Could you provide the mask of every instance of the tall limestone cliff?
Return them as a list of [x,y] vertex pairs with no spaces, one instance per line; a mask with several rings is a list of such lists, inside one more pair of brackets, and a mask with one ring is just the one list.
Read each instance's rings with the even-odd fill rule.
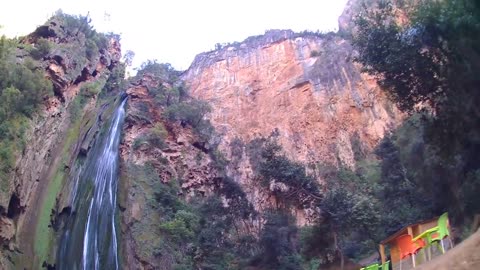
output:
[[[95,32],[88,23],[87,18],[58,13],[45,24],[37,28],[32,34],[21,38],[14,57],[19,64],[29,59],[31,53],[38,68],[51,83],[53,87],[53,95],[44,98],[38,109],[28,120],[27,127],[24,132],[24,149],[16,155],[16,163],[6,179],[1,179],[4,185],[0,194],[0,242],[4,249],[0,250],[0,269],[32,269],[41,266],[54,251],[53,221],[60,198],[60,191],[77,155],[83,150],[87,151],[92,138],[92,133],[97,132],[98,124],[95,120],[97,99],[98,94],[119,62],[121,55],[119,40],[115,35],[107,36]],[[83,114],[89,114],[92,121],[82,121]],[[41,55],[34,56],[33,52],[41,51]]]
[[[268,208],[271,203],[269,192],[262,191],[258,188],[249,155],[245,146],[257,138],[270,136],[273,132],[278,135],[278,139],[289,158],[306,164],[317,164],[321,163],[354,168],[357,156],[368,154],[384,135],[400,123],[402,116],[393,104],[389,102],[374,80],[361,72],[361,67],[352,61],[355,54],[350,43],[337,34],[294,33],[288,30],[271,30],[261,36],[251,37],[242,42],[224,46],[220,49],[198,55],[183,76],[193,96],[209,102],[214,110],[208,116],[221,139],[220,148],[226,154],[228,160],[241,159],[229,165],[228,172],[243,187],[249,198],[257,210]],[[296,213],[298,224],[308,223],[309,213],[300,211]],[[234,151],[232,145],[239,144],[244,147],[239,151]]]

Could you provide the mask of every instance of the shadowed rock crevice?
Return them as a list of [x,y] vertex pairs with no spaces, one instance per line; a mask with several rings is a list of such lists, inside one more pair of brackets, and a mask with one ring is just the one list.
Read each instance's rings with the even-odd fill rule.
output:
[[20,199],[16,193],[15,193],[11,196],[8,207],[7,217],[11,219],[15,219],[17,217],[23,212],[25,207],[21,206],[21,204]]

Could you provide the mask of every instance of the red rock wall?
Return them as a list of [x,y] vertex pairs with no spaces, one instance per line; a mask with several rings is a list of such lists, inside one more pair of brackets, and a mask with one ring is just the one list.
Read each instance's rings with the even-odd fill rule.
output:
[[[306,163],[329,163],[339,166],[338,161],[351,168],[355,167],[354,151],[351,140],[358,136],[363,151],[370,152],[383,136],[400,122],[401,116],[397,109],[388,101],[373,79],[361,73],[359,66],[353,63],[354,52],[349,42],[335,35],[306,35],[300,36],[290,31],[272,31],[263,36],[248,39],[242,43],[225,47],[220,50],[199,55],[183,76],[190,88],[191,94],[195,97],[209,102],[213,109],[209,117],[222,140],[221,149],[232,159],[229,145],[236,137],[247,143],[260,136],[268,137],[275,129],[279,132],[279,140],[287,154],[292,159]],[[265,208],[271,200],[256,187],[248,157],[244,157],[236,168],[231,167],[229,171],[243,185],[257,209]]]

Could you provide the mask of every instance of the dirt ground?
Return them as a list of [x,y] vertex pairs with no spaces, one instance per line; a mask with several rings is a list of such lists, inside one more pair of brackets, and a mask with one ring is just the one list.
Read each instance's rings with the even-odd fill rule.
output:
[[437,257],[431,261],[425,264],[423,264],[415,268],[415,270],[476,270],[480,270],[480,229],[471,236],[441,256]]

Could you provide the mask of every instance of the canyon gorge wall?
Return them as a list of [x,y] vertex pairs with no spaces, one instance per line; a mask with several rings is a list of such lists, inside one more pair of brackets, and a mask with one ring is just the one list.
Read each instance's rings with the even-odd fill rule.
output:
[[[349,42],[337,34],[295,33],[288,30],[271,30],[261,36],[251,37],[240,43],[226,45],[221,49],[201,54],[197,56],[190,67],[183,75],[192,95],[211,104],[213,110],[208,116],[221,139],[220,148],[229,160],[241,159],[228,167],[228,172],[236,181],[240,183],[257,209],[267,208],[270,202],[268,193],[259,190],[245,145],[257,138],[269,136],[275,133],[287,156],[306,165],[323,163],[354,168],[356,155],[368,155],[383,136],[400,123],[403,116],[381,91],[373,78],[361,73],[361,67],[353,62],[355,52]],[[296,213],[297,219],[300,224],[308,223],[308,214]],[[232,143],[243,145],[243,151],[232,153]]]
[[[37,46],[42,42],[49,44],[44,56],[38,60],[38,69],[45,72],[45,77],[53,84],[53,95],[44,99],[44,103],[29,121],[24,137],[25,139],[23,152],[17,154],[17,161],[0,193],[0,241],[4,248],[0,253],[0,268],[29,269],[34,265],[41,265],[54,248],[52,244],[55,240],[52,226],[56,211],[68,206],[61,203],[68,199],[68,190],[62,195],[60,191],[78,155],[81,150],[87,151],[98,128],[96,118],[97,111],[96,104],[98,91],[87,97],[79,97],[86,94],[83,89],[95,89],[104,85],[113,69],[119,62],[121,55],[119,40],[111,37],[104,40],[105,49],[92,49],[91,55],[86,56],[86,43],[90,37],[86,37],[83,32],[77,30],[76,34],[70,32],[63,20],[68,17],[61,15],[49,20],[46,24],[39,27],[31,34],[20,39],[23,46]],[[29,51],[18,49],[15,56],[18,61],[26,61]],[[80,121],[85,114],[92,118],[87,121]],[[80,105],[79,98],[83,98]],[[74,110],[77,115],[72,115]]]

